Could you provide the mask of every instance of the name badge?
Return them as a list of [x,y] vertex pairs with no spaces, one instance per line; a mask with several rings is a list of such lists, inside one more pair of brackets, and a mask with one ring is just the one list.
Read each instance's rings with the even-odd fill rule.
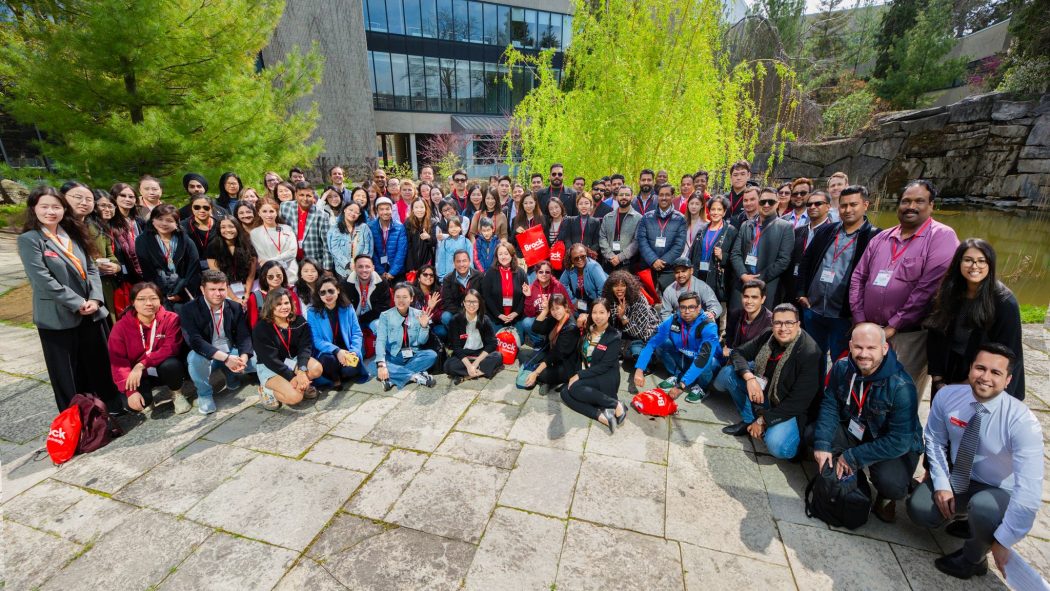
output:
[[664,248],[666,245],[666,238],[661,236],[662,237],[657,237],[655,240],[655,247],[658,248]]
[[699,263],[698,267],[699,271],[706,272],[710,270],[710,264],[708,261],[704,261]]
[[878,272],[878,273],[873,283],[876,286],[883,287],[887,286],[892,276],[892,270],[882,270]]
[[299,249],[303,249],[304,241],[305,240],[298,240],[297,243]]
[[603,344],[599,344],[596,346],[596,350],[601,351],[605,351],[607,350],[607,346]]
[[793,271],[793,276],[796,276],[796,278],[799,274],[799,265],[795,265]]
[[44,256],[47,257],[54,258],[58,258],[59,256],[56,252],[49,250],[45,250],[44,252]]
[[383,265],[387,265],[388,263],[388,257],[384,255],[380,257],[380,263]]
[[962,420],[956,417],[950,417],[950,421],[952,425],[962,428],[967,428],[968,422]]
[[242,297],[245,293],[245,287],[244,283],[240,282],[235,282],[229,285],[233,293],[238,297]]
[[865,432],[865,428],[856,417],[851,417],[849,424],[848,429],[849,434],[859,440],[863,440],[863,437]]
[[506,297],[502,299],[502,305],[505,307],[509,307],[513,306],[513,298],[508,298]]
[[412,358],[414,354],[413,350],[409,347],[401,349],[401,354],[404,359],[408,359]]
[[159,377],[158,372],[156,367],[148,367],[146,370],[147,375],[150,376],[155,377]]
[[612,249],[617,253],[621,251],[621,244],[619,241],[615,241],[613,242],[612,243]]
[[821,274],[820,279],[821,282],[830,284],[834,281],[835,275],[834,271],[830,269],[824,269]]
[[585,300],[581,299],[577,302],[577,307],[579,311],[584,312],[588,310],[588,304]]
[[689,350],[680,348],[679,351],[682,355],[689,357],[695,357],[696,353],[696,352]]
[[758,262],[758,259],[756,255],[748,255],[745,259],[745,264],[749,266],[756,266]]
[[129,274],[128,273],[127,268],[125,265],[122,265],[121,268],[121,273],[125,275]]
[[290,358],[288,358],[284,360],[284,365],[289,369],[293,371],[296,369],[296,359]]

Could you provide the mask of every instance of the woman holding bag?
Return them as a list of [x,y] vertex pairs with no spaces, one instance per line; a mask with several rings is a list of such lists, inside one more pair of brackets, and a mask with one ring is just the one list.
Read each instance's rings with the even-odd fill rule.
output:
[[481,291],[483,295],[484,307],[497,330],[504,327],[514,327],[521,319],[525,299],[531,292],[525,273],[519,265],[512,244],[503,240],[496,248],[496,259],[493,264],[485,273],[481,281]]

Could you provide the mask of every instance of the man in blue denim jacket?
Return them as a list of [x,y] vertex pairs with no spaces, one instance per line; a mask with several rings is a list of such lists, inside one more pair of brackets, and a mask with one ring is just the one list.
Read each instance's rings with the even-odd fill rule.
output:
[[854,328],[849,343],[850,356],[834,363],[813,434],[814,458],[820,468],[832,462],[840,479],[862,469],[868,468],[877,496],[874,512],[882,521],[891,522],[895,521],[895,502],[906,498],[912,477],[923,449],[922,430],[917,413],[918,399],[914,383],[889,347],[883,329],[873,323],[861,323]]

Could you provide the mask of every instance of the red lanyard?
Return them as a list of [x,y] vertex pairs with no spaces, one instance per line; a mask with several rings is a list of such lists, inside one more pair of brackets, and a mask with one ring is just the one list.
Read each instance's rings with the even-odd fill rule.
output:
[[838,250],[838,245],[841,234],[837,234],[835,239],[835,243],[833,249],[833,258],[832,263],[834,264],[837,260],[858,238],[859,234],[854,236],[848,243],[843,246],[841,250]]
[[750,328],[750,323],[748,323],[744,312],[741,317],[739,328],[739,334],[741,339],[740,343],[746,342],[747,336],[749,332]]
[[220,338],[223,324],[224,307],[221,306],[219,312],[218,317],[218,321],[216,324],[214,318],[214,313],[212,313],[212,320],[214,324],[216,338]]
[[584,287],[584,279],[583,275],[581,271],[577,269],[577,293],[578,297],[582,298],[585,296]]
[[[212,230],[214,226],[214,220],[211,218],[209,218],[209,223],[208,227],[204,233],[203,238],[200,242],[203,252],[203,247],[206,247],[210,240],[210,235]],[[201,234],[199,229],[194,222],[191,227],[195,236],[199,238]]]
[[278,338],[287,351],[287,357],[291,359],[292,355],[290,350],[290,346],[292,338],[292,330],[289,325],[287,339],[282,335],[281,331],[274,322],[274,328]]
[[666,227],[672,219],[673,215],[669,215],[662,223],[658,220],[657,222],[659,227],[660,233],[660,237],[663,237],[664,233]]
[[403,337],[402,348],[409,348],[409,335],[407,325],[407,316],[403,321],[402,325],[403,329]]
[[[739,199],[733,199],[731,203],[730,212],[731,213],[735,212],[740,204],[742,203],[743,193],[741,193]],[[734,196],[731,190],[730,195],[732,199]]]
[[645,215],[648,211],[652,204],[653,198],[651,192],[649,195],[649,199],[643,202],[640,194],[638,197],[638,202],[640,205],[642,215]]
[[145,352],[144,355],[148,356],[152,352],[156,337],[156,326],[157,320],[155,317],[150,327],[150,334],[149,345],[147,346],[144,328],[140,322],[139,325],[139,329],[142,346]]
[[616,215],[615,228],[615,232],[614,236],[616,241],[619,241],[620,237],[622,220],[626,217],[627,213],[621,214],[618,211]]
[[898,253],[898,245],[895,243],[891,243],[891,258],[890,263],[892,267],[904,254],[915,238],[919,237],[932,222],[932,216],[921,226],[917,232],[906,240],[902,241],[904,245]]
[[770,357],[769,359],[775,363],[779,362],[779,360],[783,357],[784,353],[785,352],[782,352],[774,357]]
[[689,337],[687,328],[684,320],[680,320],[680,328],[682,337],[682,341],[683,349],[689,350]]
[[852,387],[853,378],[851,381],[850,395],[857,404],[857,417],[861,416],[863,408],[865,404],[872,385],[869,383],[866,388],[864,388],[860,398],[858,398]]
[[276,236],[277,240],[275,242],[273,237],[270,235],[269,230],[264,228],[264,232],[268,238],[275,247],[280,254],[281,248],[281,239],[282,235],[280,229],[280,225],[275,228],[276,232]]
[[585,230],[587,218],[587,216],[579,215],[580,231],[580,238],[582,242],[585,234]]
[[755,234],[752,244],[752,253],[757,252],[758,245],[763,229],[763,225],[756,222],[755,229],[756,227]]
[[165,259],[166,263],[169,267],[172,265],[173,255],[175,246],[174,243],[174,236],[169,241],[169,247],[165,249],[163,239],[160,240],[163,255]]

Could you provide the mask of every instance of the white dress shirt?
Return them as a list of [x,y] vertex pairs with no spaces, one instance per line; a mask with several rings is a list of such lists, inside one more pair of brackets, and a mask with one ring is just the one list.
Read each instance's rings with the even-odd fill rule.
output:
[[[1004,393],[983,404],[988,413],[982,418],[979,442],[972,466],[971,480],[1010,491],[1010,501],[1003,519],[993,536],[1002,545],[1008,547],[1021,540],[1030,530],[1041,504],[1042,482],[1044,473],[1043,444],[1040,424],[1026,404]],[[968,384],[946,386],[936,394],[925,430],[925,443],[934,490],[951,491],[948,452],[954,462],[965,428],[975,413],[972,403],[978,402]]]

